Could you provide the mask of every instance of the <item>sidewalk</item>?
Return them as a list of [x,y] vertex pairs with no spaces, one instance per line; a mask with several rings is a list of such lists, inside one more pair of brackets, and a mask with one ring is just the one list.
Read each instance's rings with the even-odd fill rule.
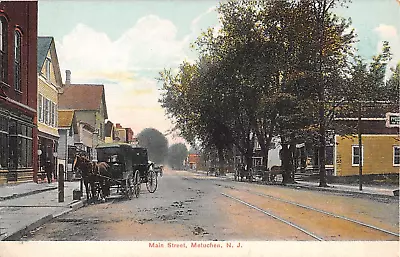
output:
[[85,200],[73,200],[73,189],[79,189],[80,184],[79,180],[74,182],[64,182],[64,202],[58,202],[58,182],[37,184],[33,182],[24,183],[13,185],[0,186],[0,240],[16,240],[26,232],[37,228],[52,219],[83,206]]
[[307,188],[316,190],[336,192],[352,193],[369,195],[380,196],[391,197],[398,198],[398,196],[394,196],[394,190],[399,189],[399,187],[393,186],[391,185],[379,186],[363,185],[361,191],[359,190],[359,186],[355,185],[336,184],[332,184],[328,183],[328,187],[318,187],[319,183],[317,182],[299,181],[294,184],[289,184],[289,186]]
[[[296,188],[306,188],[312,190],[326,191],[347,193],[360,194],[364,194],[366,195],[377,196],[399,198],[399,197],[394,195],[394,190],[399,189],[399,186],[387,185],[383,186],[379,186],[363,185],[361,192],[358,187],[360,186],[356,185],[334,184],[328,183],[328,187],[318,187],[319,183],[318,182],[300,181],[296,181],[296,183],[285,185]],[[218,177],[234,180],[234,174],[230,173]],[[208,172],[199,170],[195,171],[193,170],[188,172],[196,173],[200,175],[206,175]],[[214,174],[209,174],[210,177],[215,177]]]

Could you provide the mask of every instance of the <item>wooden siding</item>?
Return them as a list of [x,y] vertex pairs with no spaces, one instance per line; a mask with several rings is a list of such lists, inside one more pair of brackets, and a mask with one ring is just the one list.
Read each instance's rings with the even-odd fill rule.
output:
[[[393,166],[393,146],[400,146],[399,135],[362,135],[363,145],[363,174],[375,174],[398,173],[400,172],[399,166]],[[352,145],[358,145],[358,136],[349,136],[345,137],[336,135],[337,146],[335,160],[335,171],[337,176],[347,176],[358,175],[360,167],[352,165]]]

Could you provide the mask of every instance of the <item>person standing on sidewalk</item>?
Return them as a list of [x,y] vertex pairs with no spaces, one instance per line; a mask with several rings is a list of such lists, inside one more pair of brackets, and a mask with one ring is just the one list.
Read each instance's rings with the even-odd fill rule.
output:
[[45,164],[45,173],[46,171],[47,180],[49,184],[52,182],[52,176],[53,170],[51,161],[48,159]]

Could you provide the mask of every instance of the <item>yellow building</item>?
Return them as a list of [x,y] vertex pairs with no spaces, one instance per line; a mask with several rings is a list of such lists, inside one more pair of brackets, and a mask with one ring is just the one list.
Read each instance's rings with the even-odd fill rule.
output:
[[54,173],[54,177],[56,177],[55,171],[57,166],[57,149],[59,136],[58,129],[58,95],[62,85],[62,80],[54,41],[53,37],[38,37],[38,56],[37,61],[38,83],[37,111],[39,144],[38,148],[39,160],[39,177],[43,178],[44,168],[44,164],[48,161],[50,161],[52,165]]
[[[381,118],[362,118],[362,124],[363,132],[361,136],[362,140],[361,155],[360,157],[358,135],[349,135],[343,136],[339,135],[335,135],[334,164],[334,176],[354,176],[359,174],[360,158],[362,165],[362,171],[364,175],[373,174],[400,174],[400,137],[398,124],[389,125],[387,118],[379,117]],[[356,124],[356,118],[347,118],[344,122]]]
[[[362,135],[362,164],[363,174],[380,174],[399,173],[400,169],[400,139],[399,135],[373,135]],[[336,135],[335,140],[336,144],[335,155],[335,176],[350,176],[359,174],[360,152],[359,153],[358,136],[340,136]]]

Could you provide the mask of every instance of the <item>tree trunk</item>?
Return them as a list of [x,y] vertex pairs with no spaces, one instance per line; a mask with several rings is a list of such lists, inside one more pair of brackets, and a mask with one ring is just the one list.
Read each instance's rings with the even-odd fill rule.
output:
[[289,151],[288,144],[282,144],[282,173],[283,179],[282,183],[285,184],[292,182],[290,180],[289,155]]
[[250,172],[252,169],[252,158],[253,156],[252,151],[248,151],[246,154],[246,171],[245,173],[247,174],[247,178],[251,183],[252,179],[252,174]]
[[219,175],[225,175],[225,165],[223,149],[219,148],[218,147],[218,151],[219,165]]
[[325,134],[326,130],[325,119],[325,87],[324,83],[323,78],[322,60],[325,30],[325,19],[327,3],[326,0],[323,0],[322,6],[322,10],[319,22],[320,22],[319,35],[320,36],[319,40],[320,46],[318,59],[319,85],[318,91],[319,105],[319,164],[319,172],[320,182],[319,187],[326,187],[327,185],[326,179],[325,160],[325,151],[326,141]]
[[289,149],[290,153],[289,157],[290,157],[289,161],[291,173],[290,180],[292,184],[294,182],[295,168],[296,170],[295,159],[295,154],[296,148],[295,144],[291,143]]
[[325,164],[325,150],[326,146],[325,129],[324,109],[323,105],[321,108],[320,106],[320,118],[319,139],[319,148],[318,152],[319,158],[318,162],[319,166],[319,174],[320,182],[319,187],[327,187],[326,175]]

